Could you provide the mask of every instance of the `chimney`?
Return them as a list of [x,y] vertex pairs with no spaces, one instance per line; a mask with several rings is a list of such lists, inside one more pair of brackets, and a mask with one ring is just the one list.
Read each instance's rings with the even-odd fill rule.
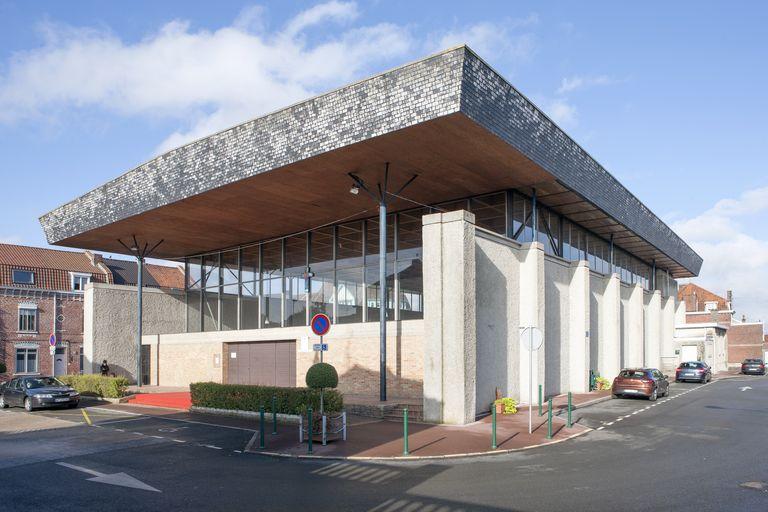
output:
[[726,306],[728,310],[733,310],[732,303],[733,299],[733,295],[731,290],[728,290],[726,294],[727,302],[726,301]]
[[742,314],[741,322],[744,323],[746,323],[746,318],[745,314]]

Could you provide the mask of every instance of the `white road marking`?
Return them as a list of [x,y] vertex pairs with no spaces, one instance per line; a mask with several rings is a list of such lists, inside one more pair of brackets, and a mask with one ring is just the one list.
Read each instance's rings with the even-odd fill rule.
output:
[[136,489],[157,492],[161,491],[123,472],[111,474],[107,474],[83,467],[61,462],[57,462],[58,465],[89,474],[94,476],[86,480],[94,482],[126,487]]
[[175,439],[170,439],[174,442],[180,443],[184,443],[187,441],[183,440]]

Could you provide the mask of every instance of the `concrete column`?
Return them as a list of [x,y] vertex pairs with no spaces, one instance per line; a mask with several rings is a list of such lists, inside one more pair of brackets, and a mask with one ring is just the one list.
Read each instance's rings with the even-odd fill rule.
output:
[[645,318],[645,327],[644,331],[645,345],[645,352],[644,365],[647,367],[658,368],[662,365],[660,364],[661,348],[661,292],[657,290],[644,294]]
[[674,332],[676,301],[676,296],[661,297],[661,329],[660,340],[661,344],[660,349],[661,360],[659,368],[663,371],[668,371],[676,366],[677,362],[677,358],[674,353]]
[[[519,305],[520,327],[538,327],[546,340],[545,323],[545,296],[544,253],[542,244],[538,242],[533,242],[529,244],[524,244],[518,254],[520,265],[520,296]],[[532,388],[535,401],[537,397],[539,384],[544,385],[545,369],[545,343],[534,354],[532,375],[528,370],[530,364],[528,352],[521,345],[519,363],[520,400],[527,403],[529,398],[529,373],[532,377]],[[545,388],[544,392],[545,396],[547,392]]]
[[588,264],[585,260],[571,263],[571,279],[569,289],[569,348],[568,352],[569,356],[569,391],[576,393],[589,392],[589,360],[590,300],[590,277]]
[[605,278],[605,285],[602,307],[599,312],[601,333],[598,348],[598,370],[600,375],[610,380],[617,376],[621,368],[621,284],[617,273]]
[[425,420],[431,422],[457,424],[465,424],[475,420],[476,381],[475,274],[475,236],[474,215],[465,211],[454,211],[423,216],[424,314],[424,393],[423,404]]
[[644,312],[643,293],[643,289],[641,285],[637,284],[629,287],[622,287],[622,299],[623,333],[623,351],[624,357],[622,362],[622,366],[627,367],[641,367],[644,363],[644,333],[643,318]]

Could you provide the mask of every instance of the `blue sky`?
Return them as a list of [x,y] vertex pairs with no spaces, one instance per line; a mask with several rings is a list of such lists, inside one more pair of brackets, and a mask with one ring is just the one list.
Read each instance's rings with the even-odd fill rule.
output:
[[613,174],[688,241],[706,259],[699,282],[720,294],[732,287],[738,311],[768,321],[768,300],[762,290],[768,280],[768,167],[765,163],[768,63],[768,7],[762,2],[423,2],[389,1],[327,2],[96,2],[0,2],[0,174],[5,190],[0,208],[0,240],[33,245],[46,245],[37,217],[170,147],[365,76],[465,41],[551,116]]

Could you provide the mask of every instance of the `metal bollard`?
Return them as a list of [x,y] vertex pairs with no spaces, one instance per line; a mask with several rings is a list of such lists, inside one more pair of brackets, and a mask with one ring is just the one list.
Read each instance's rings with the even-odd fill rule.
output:
[[548,401],[548,418],[547,423],[548,421],[547,439],[551,439],[552,437],[552,399],[551,397]]
[[345,441],[347,440],[347,424],[346,411],[342,411],[342,430],[343,428],[342,435],[342,440]]
[[538,412],[541,417],[543,413],[542,409],[542,405],[543,393],[542,386],[540,383],[538,386]]
[[313,419],[312,414],[313,412],[312,407],[308,407],[307,411],[308,421],[308,425],[307,429],[308,433],[308,454],[312,454],[313,450],[312,446],[313,424]]
[[567,428],[571,428],[572,426],[572,393],[568,391],[568,396],[567,417]]
[[277,433],[277,414],[276,409],[277,407],[276,402],[276,398],[274,395],[272,398],[272,406],[273,426],[273,430],[272,435],[276,435]]
[[259,410],[260,416],[260,447],[261,449],[265,448],[265,409],[262,405]]
[[327,441],[327,416],[323,414],[322,419],[322,445],[326,447]]
[[403,410],[403,422],[404,434],[404,444],[403,455],[409,455],[408,436],[408,409],[406,406]]
[[303,418],[300,414],[299,416],[299,442],[300,444],[303,443]]
[[491,450],[497,450],[497,416],[495,403],[491,405],[492,425]]

